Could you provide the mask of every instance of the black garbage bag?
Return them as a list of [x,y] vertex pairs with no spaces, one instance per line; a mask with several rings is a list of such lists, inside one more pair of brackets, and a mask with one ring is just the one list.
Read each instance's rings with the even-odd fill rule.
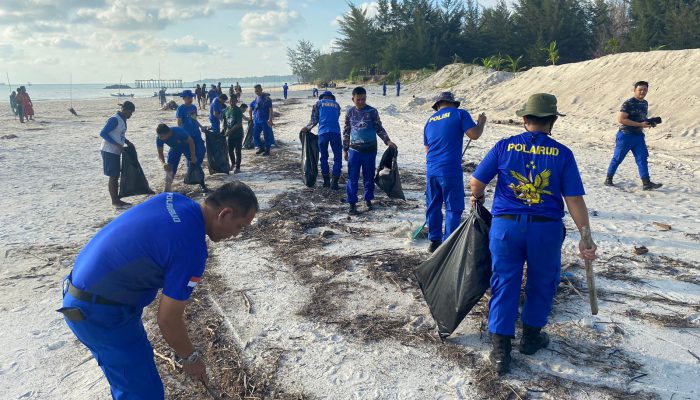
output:
[[248,124],[244,138],[243,145],[242,145],[244,149],[253,149],[255,146],[253,136],[253,122],[249,120]]
[[470,215],[448,239],[434,252],[432,256],[417,268],[415,274],[425,299],[436,322],[440,336],[444,340],[454,331],[468,313],[479,301],[490,286],[491,270],[491,254],[489,248],[489,231],[492,217],[489,211],[480,204],[471,209]]
[[121,175],[118,196],[120,198],[138,195],[154,194],[154,191],[150,188],[138,159],[137,153],[134,147],[128,146],[123,149],[121,157]]
[[193,166],[188,163],[188,170],[184,178],[184,183],[190,185],[200,185],[204,184],[205,179],[204,172],[201,167],[202,166],[197,165]]
[[226,137],[219,133],[215,133],[210,130],[205,130],[205,137],[207,152],[206,150],[209,174],[222,173],[229,174],[230,166],[228,158]]
[[398,151],[392,147],[387,147],[382,156],[381,161],[376,173],[375,182],[390,198],[396,198],[405,200],[405,196],[403,192],[400,177],[397,161]]
[[301,131],[299,135],[302,145],[301,164],[303,180],[306,186],[310,187],[314,187],[318,174],[319,151],[318,140],[318,136],[309,131],[305,133]]

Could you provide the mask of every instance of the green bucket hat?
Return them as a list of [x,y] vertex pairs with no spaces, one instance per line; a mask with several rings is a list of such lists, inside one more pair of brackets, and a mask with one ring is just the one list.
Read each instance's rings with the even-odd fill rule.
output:
[[566,116],[557,111],[557,100],[555,96],[547,93],[538,93],[530,96],[524,108],[520,110],[516,111],[516,115],[521,117],[529,115],[539,117],[545,117],[553,115],[562,116]]

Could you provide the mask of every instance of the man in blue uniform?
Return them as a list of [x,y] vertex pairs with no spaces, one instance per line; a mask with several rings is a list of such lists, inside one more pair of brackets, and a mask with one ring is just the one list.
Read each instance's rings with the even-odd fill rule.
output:
[[214,101],[219,95],[218,89],[216,85],[212,84],[210,87],[210,89],[207,94],[207,98],[208,98],[210,104],[214,102]]
[[[339,123],[340,111],[340,107],[336,100],[334,95],[329,91],[324,91],[320,96],[319,100],[313,107],[311,115],[311,122],[301,130],[305,133],[312,129],[318,124],[318,140],[320,155],[321,170],[324,182],[322,187],[331,187],[332,190],[339,190],[338,181],[341,174],[342,166],[342,142]],[[334,157],[333,159],[332,180],[329,175],[330,173],[328,162],[328,145],[330,144]]]
[[[189,163],[188,169],[194,166],[201,166],[205,153],[204,147],[196,145],[194,140],[184,128],[176,127],[171,128],[165,124],[158,124],[156,131],[157,135],[156,144],[159,159],[163,165],[165,173],[165,186],[164,191],[169,193],[172,189],[172,184],[180,162],[181,156],[184,154]],[[165,143],[170,147],[166,161],[163,150]],[[202,189],[206,192],[206,186],[202,183]]]
[[132,115],[135,110],[135,105],[129,101],[125,101],[121,106],[122,109],[109,118],[100,133],[102,139],[101,154],[103,161],[103,171],[104,175],[109,177],[108,189],[111,200],[113,206],[119,208],[130,206],[130,204],[119,199],[118,194],[118,183],[121,171],[120,158],[124,145],[131,147],[135,146],[131,142],[126,139],[127,124],[126,122]]
[[349,205],[349,214],[354,215],[358,214],[356,206],[360,170],[362,170],[363,182],[363,196],[368,210],[374,209],[371,201],[374,197],[374,178],[376,166],[377,144],[377,135],[381,138],[386,145],[396,149],[397,147],[390,139],[381,122],[377,110],[366,104],[366,90],[362,87],[356,87],[352,93],[352,100],[354,104],[346,113],[343,134],[343,142],[344,158],[348,163],[347,201]]
[[400,79],[397,79],[396,82],[396,96],[398,97],[400,95],[400,91],[401,87]]
[[184,372],[195,381],[207,382],[206,366],[189,338],[183,316],[189,297],[203,275],[208,255],[206,237],[215,242],[237,236],[243,228],[249,226],[259,208],[256,196],[250,188],[241,182],[235,181],[224,185],[208,196],[202,205],[179,193],[162,193],[123,213],[99,231],[85,246],[76,258],[71,274],[65,279],[63,305],[58,311],[64,314],[66,322],[73,333],[91,352],[107,378],[113,399],[164,399],[164,389],[153,358],[153,351],[141,319],[143,308],[151,303],[162,288],[156,320],[163,338],[181,359]]
[[[272,128],[273,124],[273,108],[271,99],[263,91],[262,86],[258,84],[254,87],[256,98],[249,104],[249,111],[250,117],[253,121],[253,139],[258,150],[255,154],[261,154],[264,156],[269,156],[271,147],[274,142],[274,138]],[[261,131],[264,136],[264,143],[261,142],[260,137]]]
[[[489,358],[496,371],[501,374],[509,372],[511,359],[511,340],[514,336],[519,305],[524,263],[528,266],[525,301],[521,315],[523,330],[519,352],[530,355],[549,344],[548,334],[540,331],[546,324],[560,278],[561,264],[561,250],[566,231],[562,221],[565,203],[572,218],[580,231],[589,226],[588,211],[583,197],[584,189],[572,150],[550,138],[553,126],[558,117],[556,96],[542,93],[530,96],[525,108],[515,113],[524,119],[525,132],[497,142],[476,169],[471,180],[472,202],[483,203],[486,185],[498,175],[492,208],[493,220],[489,236],[492,259],[491,298],[489,306],[489,327],[493,348]],[[595,259],[596,246],[587,249],[582,239],[579,244],[580,257],[589,260]]]
[[[197,161],[195,165],[201,166],[206,152],[206,147],[200,131],[203,132],[207,129],[197,120],[197,106],[193,104],[194,94],[191,90],[184,90],[180,95],[183,100],[183,104],[179,105],[176,112],[177,125],[185,130],[193,139],[195,147],[195,153]],[[180,154],[186,153],[178,153],[177,158],[177,162],[172,170],[172,174],[169,178],[166,171],[166,187],[165,192],[170,191],[169,179],[171,184],[174,178],[180,158]],[[202,184],[202,190],[206,193],[207,189],[205,184]]]
[[221,121],[223,114],[223,112],[226,107],[225,103],[228,99],[228,95],[222,94],[215,98],[212,102],[210,108],[210,114],[209,119],[211,124],[211,128],[214,133],[221,133]]
[[285,82],[283,86],[283,95],[285,100],[287,99],[288,95],[288,86],[286,82]]
[[[474,122],[470,114],[465,110],[459,109],[460,102],[455,100],[452,92],[442,92],[432,107],[436,111],[428,120],[424,129],[424,143],[426,154],[426,219],[429,230],[428,238],[430,242],[429,252],[435,251],[451,234],[460,224],[462,213],[465,207],[464,196],[464,184],[462,166],[462,154],[463,140],[465,133],[471,140],[476,140],[481,136],[487,119],[483,113],[478,116],[478,123]],[[444,202],[446,217],[444,235],[442,230],[443,220],[442,210]]]
[[615,150],[607,172],[607,177],[604,183],[608,186],[614,186],[613,181],[614,174],[630,150],[633,153],[643,185],[643,190],[652,190],[660,188],[663,184],[651,182],[648,167],[648,150],[645,141],[645,135],[643,129],[656,126],[647,120],[648,116],[648,103],[645,99],[648,92],[648,83],[644,81],[634,83],[634,96],[623,103],[617,120],[621,124],[617,134]]
[[382,88],[383,96],[386,96],[387,85],[386,84],[386,80],[384,80],[382,84]]

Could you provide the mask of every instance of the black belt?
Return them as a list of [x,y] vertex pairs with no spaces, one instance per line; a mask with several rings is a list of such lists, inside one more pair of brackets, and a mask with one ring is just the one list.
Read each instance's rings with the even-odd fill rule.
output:
[[106,305],[125,305],[122,303],[116,302],[105,298],[82,290],[77,288],[71,283],[69,283],[68,292],[72,296],[79,300],[92,303]]
[[540,216],[534,215],[526,215],[522,214],[520,215],[504,214],[502,215],[493,216],[496,218],[499,218],[517,221],[519,218],[526,218],[530,222],[550,222],[561,221],[561,219],[558,219]]

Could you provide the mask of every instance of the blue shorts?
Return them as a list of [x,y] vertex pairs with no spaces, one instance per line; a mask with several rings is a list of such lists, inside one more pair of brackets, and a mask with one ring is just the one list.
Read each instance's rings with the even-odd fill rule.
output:
[[101,151],[103,162],[103,172],[105,176],[114,177],[120,177],[120,155],[104,151]]

